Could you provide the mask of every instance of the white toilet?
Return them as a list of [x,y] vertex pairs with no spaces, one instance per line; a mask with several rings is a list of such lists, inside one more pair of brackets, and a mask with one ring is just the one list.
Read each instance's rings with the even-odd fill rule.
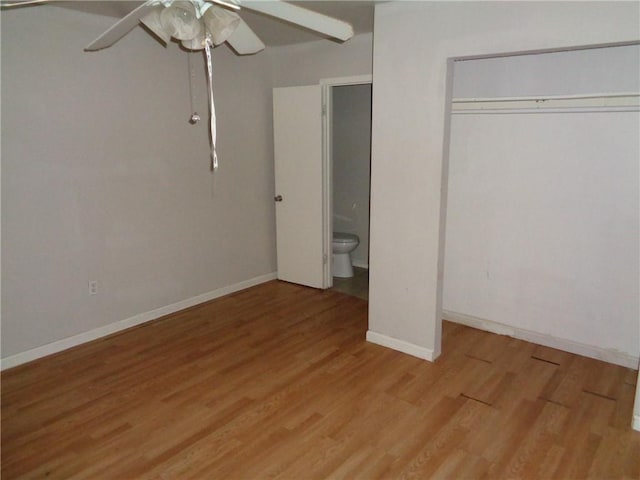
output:
[[350,254],[359,244],[359,237],[354,234],[339,232],[333,232],[332,249],[332,274],[334,277],[347,278],[353,277],[354,275]]

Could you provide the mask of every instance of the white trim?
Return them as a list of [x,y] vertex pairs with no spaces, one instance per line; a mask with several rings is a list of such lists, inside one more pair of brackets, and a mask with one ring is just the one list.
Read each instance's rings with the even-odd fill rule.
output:
[[332,87],[337,86],[367,84],[373,84],[373,74],[364,74],[355,76],[320,79],[319,83],[322,91],[322,133],[323,137],[322,141],[323,149],[322,155],[323,189],[323,247],[326,260],[323,271],[323,282],[324,288],[331,288],[333,284],[332,261],[331,262],[333,221],[332,214],[333,209],[332,200],[332,139],[331,121],[332,117]]
[[357,85],[358,84],[370,84],[373,82],[373,78],[372,74],[366,74],[362,75],[352,76],[346,77],[342,77],[323,79],[320,80],[320,85],[327,86]]
[[612,107],[566,107],[550,108],[546,107],[526,108],[514,106],[510,107],[470,109],[452,110],[451,115],[494,115],[499,114],[503,115],[512,114],[546,114],[569,113],[606,113],[629,112],[636,112],[640,111],[640,106]]
[[443,310],[443,319],[493,333],[504,335],[572,353],[596,359],[634,369],[638,368],[639,357],[627,353],[586,344],[563,338],[554,337],[550,335],[532,331],[464,314]]
[[4,358],[0,362],[0,370],[4,370],[59,352],[156,319],[205,302],[278,278],[276,271],[240,282],[236,284],[224,287],[162,307],[82,333],[20,353]]
[[332,158],[333,152],[331,139],[333,134],[332,129],[332,111],[331,88],[321,84],[322,108],[322,172],[323,220],[322,225],[324,265],[323,272],[323,281],[325,288],[333,288],[332,256],[332,239],[333,223],[332,212],[333,208],[332,191],[332,181],[333,175],[332,162],[327,160]]
[[636,386],[635,399],[634,401],[633,416],[631,425],[634,430],[640,431],[640,373],[637,377]]
[[434,350],[423,347],[398,339],[370,330],[368,330],[366,334],[366,340],[369,342],[420,358],[433,362],[440,354],[440,352],[435,352]]
[[634,93],[577,95],[544,96],[530,97],[503,97],[481,98],[457,98],[452,100],[452,114],[481,114],[534,113],[574,113],[638,111],[640,107],[640,94]]

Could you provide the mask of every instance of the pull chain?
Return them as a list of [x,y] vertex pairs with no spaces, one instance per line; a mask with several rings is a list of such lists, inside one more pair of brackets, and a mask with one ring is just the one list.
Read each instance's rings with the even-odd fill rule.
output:
[[190,106],[190,110],[192,114],[189,120],[189,124],[196,124],[200,120],[200,116],[195,110],[196,99],[195,94],[193,88],[193,84],[194,74],[193,67],[191,63],[191,54],[189,51],[187,54],[188,61],[189,79],[189,88]]

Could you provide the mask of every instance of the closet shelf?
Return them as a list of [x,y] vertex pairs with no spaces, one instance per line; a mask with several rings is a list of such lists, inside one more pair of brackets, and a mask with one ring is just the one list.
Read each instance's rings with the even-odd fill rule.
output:
[[531,113],[554,113],[573,112],[577,113],[596,112],[640,111],[640,93],[628,93],[576,95],[514,97],[474,98],[453,98],[452,103],[452,114]]

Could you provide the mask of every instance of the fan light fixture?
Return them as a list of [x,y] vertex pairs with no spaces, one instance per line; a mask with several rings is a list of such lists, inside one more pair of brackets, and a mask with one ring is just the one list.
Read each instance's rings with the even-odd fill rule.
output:
[[240,19],[237,14],[215,6],[211,6],[204,14],[203,18],[207,29],[211,34],[214,45],[218,45],[224,43],[233,33],[240,24]]
[[[203,50],[206,58],[210,121],[211,170],[215,171],[218,167],[218,160],[216,152],[216,117],[213,99],[213,84],[212,51],[215,46],[227,42],[234,51],[241,55],[255,54],[266,47],[251,29],[235,12],[241,6],[253,11],[306,28],[332,38],[344,41],[352,37],[354,32],[350,24],[304,8],[282,0],[258,1],[231,0],[147,0],[113,25],[84,49],[88,51],[94,51],[109,47],[119,40],[136,26],[140,22],[166,45],[174,38],[181,42],[183,48],[191,50]],[[45,2],[54,0],[0,0],[3,6],[20,5],[41,1]],[[195,112],[190,119],[191,123],[196,123],[200,118]]]
[[182,46],[190,50],[200,50],[204,49],[206,37],[210,36],[213,45],[219,45],[225,42],[234,32],[240,23],[240,18],[237,14],[215,6],[212,6],[207,9],[202,18],[204,25],[201,34],[192,39],[182,40]]
[[[206,55],[210,118],[211,170],[215,171],[218,167],[218,161],[216,149],[216,117],[213,96],[213,75],[211,50],[214,46],[222,44],[231,36],[241,23],[240,17],[235,13],[223,7],[228,7],[235,10],[239,7],[233,3],[222,0],[216,0],[217,5],[201,0],[152,0],[150,12],[140,19],[154,34],[166,44],[172,37],[180,41],[183,47],[189,50],[204,50]],[[194,112],[189,123],[194,124],[201,118]]]
[[[171,37],[181,41],[182,46],[190,50],[200,50],[204,49],[206,54],[210,117],[211,167],[212,172],[218,169],[218,161],[216,149],[216,117],[213,96],[213,86],[211,48],[224,42],[229,38],[240,24],[240,19],[238,15],[219,6],[196,0],[189,1],[183,0],[162,0],[164,6],[161,10],[155,9],[142,20],[156,35],[167,43]],[[199,115],[193,114],[190,123],[195,124],[199,119]]]
[[184,48],[191,50],[202,50],[205,45],[205,40],[209,35],[214,46],[220,45],[229,39],[240,24],[241,20],[237,14],[219,6],[208,3],[195,3],[183,0],[174,1],[170,0],[165,0],[162,7],[157,7],[140,20],[166,45],[172,37],[180,40]]
[[167,34],[179,40],[191,40],[199,36],[202,31],[202,27],[201,23],[197,17],[195,7],[190,2],[182,1],[176,1],[170,6],[162,10],[160,14],[160,23]]

